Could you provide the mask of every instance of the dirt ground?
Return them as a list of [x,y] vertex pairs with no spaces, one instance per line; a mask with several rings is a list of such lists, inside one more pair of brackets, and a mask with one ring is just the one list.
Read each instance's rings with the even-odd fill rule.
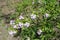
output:
[[[0,23],[0,40],[18,40],[18,38],[15,38],[8,34],[8,29],[7,31],[8,25],[7,24],[3,25],[4,24],[4,20],[3,19]],[[20,39],[19,38],[19,40],[20,40]]]
[[[16,4],[20,1],[22,0],[0,0],[0,16],[2,15],[6,15],[10,14],[15,13],[15,10]],[[1,22],[0,20],[0,40],[19,40],[16,38],[14,38],[9,35],[8,34],[8,30],[7,29],[8,25],[4,23],[5,20],[3,18]],[[1,25],[4,24],[6,25]],[[1,18],[2,17],[0,17],[0,18]]]
[[21,0],[0,0],[0,8],[1,14],[6,15],[16,12],[15,11],[16,4]]

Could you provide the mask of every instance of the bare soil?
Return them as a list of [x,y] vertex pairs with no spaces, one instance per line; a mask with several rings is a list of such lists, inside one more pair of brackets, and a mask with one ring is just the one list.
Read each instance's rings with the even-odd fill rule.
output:
[[[6,15],[10,14],[15,13],[15,9],[16,5],[20,0],[0,0],[0,16],[5,15]],[[18,38],[15,38],[11,37],[8,33],[8,29],[7,31],[8,24],[5,23],[5,19],[2,19],[2,22],[0,19],[0,40],[18,40]],[[0,18],[1,18],[2,17],[0,17]],[[6,18],[6,20],[7,20],[7,19]],[[3,24],[4,24],[4,25],[3,26]]]

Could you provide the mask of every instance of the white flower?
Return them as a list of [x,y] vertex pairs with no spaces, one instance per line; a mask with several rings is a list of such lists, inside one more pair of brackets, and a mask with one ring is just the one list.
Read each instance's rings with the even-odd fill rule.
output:
[[34,4],[34,0],[32,2],[32,4]]
[[38,3],[42,4],[42,1],[40,0],[38,0]]
[[29,27],[30,25],[30,23],[26,22],[24,25],[24,26]]
[[15,21],[14,20],[10,20],[10,24],[12,25],[16,23],[14,23]]
[[12,31],[12,30],[8,32],[11,36],[12,36],[18,32],[16,31]]
[[36,19],[36,15],[35,14],[31,14],[31,19]]
[[19,19],[23,19],[25,18],[21,15],[20,14]]
[[31,3],[34,4],[34,1]]
[[14,25],[13,28],[17,28],[17,25]]
[[20,23],[19,21],[18,28],[22,28],[23,27],[23,23],[21,21]]
[[30,37],[27,37],[27,40],[30,40]]
[[37,32],[37,33],[39,36],[42,32],[43,31],[39,29]]
[[47,12],[44,16],[47,18],[50,16]]

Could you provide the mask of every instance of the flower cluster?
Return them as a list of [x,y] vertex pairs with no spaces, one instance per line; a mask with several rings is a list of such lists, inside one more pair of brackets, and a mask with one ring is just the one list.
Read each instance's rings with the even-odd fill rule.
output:
[[[28,22],[22,23],[24,22],[19,21],[18,25],[17,23],[16,25],[15,20],[11,20],[10,23],[12,26],[13,24],[13,28],[16,29],[26,27],[28,28],[30,25],[30,23]],[[36,15],[35,14],[31,14],[30,17],[32,19],[36,19]],[[25,19],[21,14],[19,17],[19,20],[24,20]],[[12,35],[16,33],[15,31],[10,31],[9,34]]]
[[[25,27],[27,28],[31,25],[30,22],[26,21],[27,22],[23,22],[21,21],[26,19],[21,15],[19,16],[19,20],[22,20],[20,21],[19,21],[16,25],[15,20],[11,20],[10,23],[12,26],[13,24],[13,28],[16,29],[22,28]],[[33,21],[34,20],[37,18],[37,15],[35,14],[31,14],[30,17]],[[18,32],[14,31],[10,30],[12,31],[9,31],[9,34],[12,35],[16,34]],[[37,33],[39,35],[41,35],[42,31],[41,29],[37,30],[36,34]],[[44,17],[48,18],[49,16],[50,15],[46,13],[44,16]],[[32,22],[32,21],[31,20],[31,22]],[[18,31],[18,30],[17,29],[17,31]]]

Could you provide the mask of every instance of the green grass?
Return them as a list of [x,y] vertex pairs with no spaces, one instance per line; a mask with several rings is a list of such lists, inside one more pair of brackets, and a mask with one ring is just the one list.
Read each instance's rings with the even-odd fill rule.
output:
[[[32,0],[23,0],[23,1],[17,4],[17,7],[16,7],[16,13],[10,16],[10,17],[12,19],[12,18],[16,18],[16,20],[15,21],[17,22],[16,24],[20,22],[26,23],[25,22],[30,22],[31,24],[34,24],[28,28],[22,28],[22,29],[20,33],[17,29],[18,33],[17,33],[17,36],[19,36],[22,37],[22,40],[25,40],[26,39],[26,37],[30,37],[31,40],[53,40],[54,37],[58,38],[56,36],[57,34],[55,34],[55,30],[54,29],[56,26],[58,29],[60,29],[60,19],[59,18],[60,18],[59,16],[60,16],[60,7],[59,4],[57,0],[40,0],[40,3],[38,2],[39,0],[34,0],[34,4],[32,4]],[[37,19],[36,20],[31,20],[29,17],[30,14],[36,14],[37,15]],[[41,29],[43,31],[42,34],[40,36],[37,36],[36,32],[38,29]],[[21,13],[23,14],[24,17],[27,18],[23,20],[20,20],[18,18],[19,15],[21,15]],[[47,18],[44,17],[44,14],[47,13],[50,14],[50,17]],[[28,19],[26,20],[26,19]],[[17,20],[18,19],[18,20]],[[60,38],[60,37],[59,38]]]

